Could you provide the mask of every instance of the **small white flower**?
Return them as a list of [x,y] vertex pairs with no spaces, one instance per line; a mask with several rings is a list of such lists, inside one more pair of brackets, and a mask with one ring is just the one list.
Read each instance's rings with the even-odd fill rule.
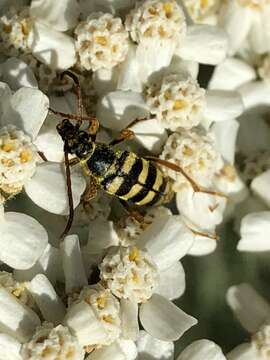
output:
[[131,300],[139,303],[147,301],[152,295],[158,283],[158,274],[156,265],[147,252],[141,250],[134,246],[135,247],[116,247],[110,249],[100,265],[100,276],[102,281],[117,297]]
[[34,303],[33,298],[27,288],[27,284],[24,282],[19,282],[15,280],[13,275],[10,273],[5,271],[1,271],[0,274],[0,282],[1,286],[5,288],[7,290],[13,295],[23,304],[31,308],[34,308]]
[[145,92],[146,104],[148,105],[150,113],[156,115],[157,119],[168,129],[175,130],[179,127],[189,129],[196,126],[200,123],[205,105],[205,90],[201,88],[196,80],[191,77],[187,77],[180,74],[170,74],[163,77],[162,81],[158,86],[154,84],[147,87]]
[[128,34],[124,28],[120,18],[114,18],[111,14],[93,13],[85,21],[80,23],[75,30],[76,38],[75,45],[79,60],[80,65],[87,70],[91,70],[95,71],[102,68],[109,69],[124,61],[128,50]]
[[38,159],[37,149],[33,144],[29,136],[11,124],[0,129],[0,189],[5,193],[12,195],[21,191],[24,185],[28,182],[35,172]]
[[[256,52],[262,54],[270,50],[269,45],[270,30],[268,20],[270,9],[270,5],[268,0],[231,0],[233,1],[223,2],[219,17],[219,23],[227,32],[229,36],[229,53],[234,54],[242,48],[247,40]],[[242,25],[239,32],[239,22],[240,20]]]
[[200,23],[205,24],[214,25],[217,23],[217,19],[218,11],[220,7],[221,4],[221,0],[184,0],[183,2],[190,16],[195,23]]
[[[96,346],[100,347],[105,345],[107,346],[111,344],[120,337],[121,332],[121,328],[120,305],[119,300],[112,294],[110,290],[105,288],[99,284],[95,285],[85,286],[81,291],[78,297],[74,302],[71,297],[72,304],[71,307],[82,302],[86,303],[91,307],[91,311],[95,314],[96,320],[104,330],[104,338],[99,339],[98,343],[91,343],[90,339],[87,345]],[[73,331],[76,333],[77,328],[76,327],[72,327]],[[73,326],[69,320],[68,321],[69,326]]]
[[[189,131],[185,130],[176,132],[169,137],[164,147],[164,149],[160,157],[165,160],[176,164],[182,167],[185,172],[195,181],[204,186],[211,186],[211,182],[215,173],[222,168],[223,162],[220,155],[215,148],[215,143],[213,137],[202,130],[193,129]],[[175,191],[181,191],[182,184],[187,184],[187,179],[182,174],[170,169],[164,168],[164,172],[175,181],[174,186]]]
[[182,9],[175,0],[148,0],[137,4],[136,8],[130,12],[126,20],[126,27],[130,32],[132,40],[139,43],[141,41],[145,39],[150,39],[153,41],[160,39],[172,39],[179,44],[186,34],[186,23],[184,14]]
[[30,17],[29,13],[29,9],[26,8],[21,11],[17,13],[14,9],[12,9],[4,15],[0,17],[0,27],[1,39],[0,46],[2,47],[2,51],[4,51],[11,56],[15,55],[19,55],[20,52],[30,52],[28,44],[28,36],[32,29],[33,21]]
[[269,323],[270,317],[270,307],[266,300],[262,297],[248,284],[242,284],[229,288],[227,295],[227,302],[244,328],[251,333],[251,337],[250,342],[247,342],[240,345],[227,354],[227,360],[267,360],[269,355],[270,341],[270,327]]
[[76,3],[69,1],[63,1],[57,7],[52,5],[50,0],[42,1],[37,1],[33,0],[31,6],[18,10],[7,17],[5,15],[1,17],[0,23],[2,26],[0,30],[2,35],[2,48],[7,49],[11,55],[17,55],[19,50],[25,53],[30,53],[42,62],[46,64],[53,69],[66,69],[74,65],[76,60],[75,55],[75,51],[74,40],[69,36],[62,32],[71,27],[70,24],[76,22],[74,18],[77,18]]
[[[162,341],[152,337],[144,331],[140,331],[139,337],[137,341],[138,355],[138,360],[144,360],[150,358],[153,360],[174,360],[174,343],[166,341]],[[213,342],[205,339],[201,339],[193,342],[183,350],[180,354],[176,359],[179,360],[226,360],[225,356],[224,356],[220,347]]]
[[138,222],[132,217],[128,216],[121,218],[119,222],[115,224],[115,228],[118,235],[121,246],[126,246],[135,245],[136,240],[143,232],[146,228],[154,222],[157,221],[160,216],[172,214],[169,209],[162,206],[157,207],[153,207],[149,208],[143,218],[143,222]]
[[63,360],[67,359],[74,360],[80,360],[84,359],[84,355],[85,353],[83,349],[79,344],[75,336],[71,332],[68,328],[61,325],[55,327],[50,323],[43,323],[42,326],[38,327],[35,332],[31,340],[23,345],[21,351],[22,359],[37,360],[42,359],[47,360],[56,359]]

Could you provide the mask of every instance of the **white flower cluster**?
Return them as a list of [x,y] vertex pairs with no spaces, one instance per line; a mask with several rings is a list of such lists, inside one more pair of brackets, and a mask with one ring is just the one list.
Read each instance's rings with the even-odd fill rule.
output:
[[17,194],[33,175],[36,169],[36,165],[38,158],[36,148],[31,141],[30,137],[28,136],[22,131],[11,125],[3,127],[0,131],[0,189],[7,194]]
[[118,64],[124,61],[128,50],[128,34],[123,25],[120,18],[114,18],[111,14],[95,13],[89,16],[86,21],[80,23],[75,30],[76,38],[75,44],[79,59],[79,63],[84,69],[96,71],[101,68],[109,69]]
[[217,23],[217,19],[218,11],[220,10],[220,6],[222,1],[218,0],[184,0],[183,2],[189,14],[194,22],[198,23],[211,24],[215,24]]
[[10,56],[15,56],[19,54],[19,52],[28,52],[28,36],[31,31],[32,27],[32,22],[28,12],[27,8],[18,13],[11,9],[10,12],[5,14],[0,17],[0,26],[1,40],[0,44],[3,51],[8,52]]
[[[215,147],[214,139],[209,135],[201,131],[195,129],[190,131],[184,130],[175,133],[170,136],[161,155],[162,159],[170,161],[182,167],[183,170],[193,179],[202,185],[207,186],[211,185],[211,182],[215,174],[222,168],[223,162],[221,156]],[[164,170],[175,180],[174,187],[180,189],[182,185],[187,183],[189,181],[181,174],[169,169]]]
[[84,352],[83,348],[79,345],[75,337],[71,333],[69,329],[61,325],[55,327],[50,323],[44,323],[42,326],[37,328],[35,333],[32,338],[29,342],[23,345],[21,353],[23,359],[29,359],[33,360],[44,359],[54,359],[65,360],[63,359],[79,360],[84,358]]
[[205,104],[205,90],[201,88],[196,80],[190,77],[186,78],[178,74],[169,74],[162,79],[162,83],[157,88],[156,84],[150,85],[146,90],[146,103],[150,110],[151,114],[155,115],[159,121],[172,130],[175,130],[179,127],[189,129],[198,125],[202,119],[202,115]]
[[155,0],[150,0],[139,3],[135,9],[131,11],[126,20],[126,27],[130,34],[133,41],[139,42],[145,39],[149,38],[155,41],[155,39],[175,39],[179,42],[186,36],[186,26],[185,17],[182,9],[176,1],[161,0],[163,1]]
[[[182,296],[186,288],[185,271],[180,261],[185,256],[206,256],[216,249],[220,223],[228,217],[241,221],[239,251],[268,251],[270,224],[270,162],[269,152],[270,136],[268,108],[270,104],[270,4],[268,0],[190,0],[102,1],[2,0],[0,11],[0,284],[0,359],[10,360],[140,360],[173,360],[175,342],[198,321],[172,302]],[[269,355],[269,305],[247,284],[229,287],[226,300],[250,335],[250,341],[232,350],[226,357],[213,341],[196,340],[176,356],[177,360],[266,360]],[[216,66],[211,74],[205,66]]]
[[112,248],[103,260],[100,266],[101,275],[101,279],[112,292],[114,294],[118,297],[135,301],[139,303],[147,301],[152,295],[154,290],[157,285],[158,281],[157,269],[156,266],[147,253],[135,247],[128,247],[124,248]]

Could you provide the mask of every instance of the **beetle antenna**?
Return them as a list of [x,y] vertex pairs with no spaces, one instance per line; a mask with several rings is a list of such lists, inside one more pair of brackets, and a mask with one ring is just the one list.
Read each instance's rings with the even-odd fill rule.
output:
[[71,175],[69,161],[68,157],[68,153],[65,148],[64,152],[65,162],[66,182],[68,198],[69,206],[69,215],[67,223],[65,228],[63,232],[60,237],[61,238],[65,237],[67,235],[71,228],[74,217],[73,197],[72,193],[71,180]]

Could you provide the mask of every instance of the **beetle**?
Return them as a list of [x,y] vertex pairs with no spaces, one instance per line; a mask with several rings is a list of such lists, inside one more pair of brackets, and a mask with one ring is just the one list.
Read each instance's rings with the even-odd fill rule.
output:
[[[166,176],[162,171],[160,166],[165,166],[179,172],[186,178],[193,188],[194,192],[204,192],[215,195],[223,195],[216,192],[202,189],[180,166],[161,159],[149,156],[147,157],[141,157],[134,153],[129,151],[115,150],[114,146],[127,139],[131,139],[134,135],[131,129],[134,124],[144,119],[136,119],[129,126],[122,130],[119,137],[108,144],[96,142],[96,137],[99,127],[99,123],[96,117],[82,116],[82,105],[80,85],[77,76],[69,71],[63,73],[73,78],[76,88],[78,103],[79,115],[67,114],[49,109],[51,113],[58,115],[64,118],[57,126],[57,130],[64,143],[64,149],[70,213],[68,222],[62,236],[66,235],[71,227],[74,213],[71,187],[70,170],[69,166],[76,163],[80,164],[85,174],[90,179],[88,187],[84,194],[85,201],[90,201],[95,195],[99,187],[104,190],[109,194],[118,197],[129,212],[138,220],[141,218],[137,211],[133,211],[130,204],[138,206],[148,206],[159,205],[167,203],[171,200],[174,194],[172,187],[172,179]],[[81,129],[82,121],[88,121],[89,125],[87,130]],[[76,155],[70,162],[69,155]],[[73,119],[77,122],[75,124],[71,123]]]

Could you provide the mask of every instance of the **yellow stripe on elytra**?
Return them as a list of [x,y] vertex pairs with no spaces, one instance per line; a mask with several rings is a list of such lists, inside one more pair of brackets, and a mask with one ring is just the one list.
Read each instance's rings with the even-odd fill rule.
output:
[[155,182],[153,186],[153,190],[158,191],[159,191],[160,188],[163,182],[163,176],[160,170],[158,168],[157,170]]
[[136,205],[143,206],[141,205],[145,205],[152,201],[154,197],[156,194],[155,192],[151,191],[150,190],[147,194],[141,201],[137,202],[136,201]]
[[124,177],[117,176],[112,182],[106,190],[109,193],[114,195],[118,190],[123,183],[124,181]]
[[132,187],[128,193],[120,197],[123,199],[128,200],[136,195],[141,191],[143,187],[139,184],[136,184],[132,186]]
[[145,160],[146,159],[141,159],[143,164],[143,168],[139,176],[138,181],[139,183],[144,184],[145,184],[146,179],[148,175],[149,167],[149,161]]
[[132,153],[129,153],[128,157],[126,158],[124,163],[122,167],[122,172],[125,172],[123,173],[128,174],[130,171],[137,158],[136,154]]

